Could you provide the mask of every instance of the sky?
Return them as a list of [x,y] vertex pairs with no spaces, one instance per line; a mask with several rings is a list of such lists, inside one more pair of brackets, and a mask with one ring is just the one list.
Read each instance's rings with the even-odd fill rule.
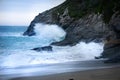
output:
[[66,0],[0,0],[0,25],[4,25],[17,26],[28,26],[32,20],[33,20],[35,16],[42,12],[46,10],[50,10],[49,9],[54,7],[64,2]]

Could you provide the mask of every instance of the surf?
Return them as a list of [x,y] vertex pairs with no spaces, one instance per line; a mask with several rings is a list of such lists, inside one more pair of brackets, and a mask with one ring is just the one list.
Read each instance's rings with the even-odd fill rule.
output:
[[[8,31],[6,31],[2,32],[6,35],[0,35],[1,42],[0,45],[1,49],[0,50],[0,63],[1,63],[0,67],[3,68],[14,68],[24,66],[28,66],[44,64],[65,63],[64,62],[78,61],[93,60],[95,56],[99,56],[102,53],[103,49],[103,44],[101,43],[89,42],[91,43],[79,42],[77,45],[73,46],[51,46],[53,47],[53,51],[49,52],[50,51],[45,51],[37,52],[30,49],[32,49],[36,47],[48,46],[49,45],[53,42],[61,41],[65,39],[66,33],[60,26],[56,25],[51,25],[39,23],[37,23],[34,27],[36,33],[37,34],[31,37],[27,36],[24,36],[20,34],[26,30],[24,29],[17,29],[18,31],[15,30],[13,31],[10,30],[15,28],[13,27],[7,27],[9,28]],[[12,34],[8,34],[8,32],[10,33]],[[14,34],[18,33],[17,34],[17,35]]]

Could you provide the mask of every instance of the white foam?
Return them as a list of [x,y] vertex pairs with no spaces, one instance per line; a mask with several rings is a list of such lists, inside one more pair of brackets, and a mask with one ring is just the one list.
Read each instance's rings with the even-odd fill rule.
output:
[[0,36],[12,36],[19,37],[23,37],[23,32],[18,32],[20,33],[16,32],[0,32]]
[[[99,56],[102,53],[103,49],[103,44],[101,43],[96,43],[92,42],[87,44],[88,43],[82,42],[81,42],[76,45],[71,47],[71,46],[53,46],[53,51],[51,52],[44,51],[42,52],[37,52],[29,49],[31,49],[37,47],[48,45],[52,42],[57,41],[63,40],[66,35],[66,33],[63,29],[56,25],[48,25],[37,23],[39,24],[36,24],[34,28],[35,28],[36,36],[30,37],[22,37],[22,40],[20,37],[19,37],[15,38],[15,40],[11,39],[8,38],[7,44],[8,42],[10,45],[11,46],[6,45],[9,47],[12,47],[7,49],[7,48],[0,50],[1,55],[0,56],[0,67],[7,68],[5,67],[10,67],[12,68],[21,66],[25,66],[37,64],[43,64],[60,63],[72,61],[78,61],[94,59],[95,56]],[[19,36],[16,33],[12,34],[7,33],[7,35],[13,36],[14,35]],[[14,44],[12,45],[11,45],[11,41]],[[19,39],[19,38],[20,38],[20,42]]]
[[66,33],[63,29],[56,25],[51,25],[39,23],[35,24],[35,28],[34,26],[36,34],[39,38],[43,39],[47,39],[48,41],[52,41],[52,42],[56,41],[60,41],[63,40],[66,34]]
[[72,61],[76,60],[74,61],[79,60],[85,60],[94,59],[95,56],[100,56],[100,55],[103,51],[103,44],[101,43],[96,43],[92,42],[87,44],[88,43],[82,42],[79,43],[75,46],[69,47],[71,46],[61,47],[56,47],[58,46],[54,47],[54,51],[58,53],[63,54],[61,57],[61,58],[68,59],[68,61],[72,60]]
[[12,68],[14,67],[25,66],[37,64],[44,64],[59,63],[67,62],[72,61],[78,61],[89,60],[94,59],[95,56],[99,56],[102,53],[103,49],[103,44],[99,43],[96,43],[92,42],[87,44],[83,42],[81,42],[75,46],[72,47],[68,46],[65,47],[53,46],[53,51],[51,52],[44,51],[42,52],[38,52],[30,50],[20,51],[22,50],[17,50],[9,51],[10,54],[0,58],[2,59],[0,60],[4,60],[3,61],[1,64],[1,66],[8,67],[12,67]]

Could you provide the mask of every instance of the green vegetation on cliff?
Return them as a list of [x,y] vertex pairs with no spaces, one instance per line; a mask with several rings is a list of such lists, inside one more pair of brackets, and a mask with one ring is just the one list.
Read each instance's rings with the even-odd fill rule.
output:
[[63,14],[64,10],[67,8],[68,8],[69,14],[69,16],[73,18],[78,19],[88,14],[93,13],[99,14],[103,14],[103,19],[105,23],[108,23],[111,17],[114,13],[118,11],[120,15],[120,0],[66,0],[63,4],[58,7],[57,8],[53,13],[53,15],[57,15],[57,13],[62,14]]
[[[71,46],[75,45],[79,42],[81,41],[88,42],[94,41],[95,42],[102,42],[100,41],[106,38],[108,41],[116,39],[116,40],[120,40],[120,0],[66,0],[65,2],[58,6],[42,13],[41,13],[35,17],[35,18],[31,23],[29,27],[25,33],[24,34],[24,35],[28,35],[30,36],[35,35],[34,28],[35,24],[38,23],[51,24],[55,24],[59,25],[66,31],[66,35],[64,40],[59,42],[55,42],[51,44],[53,45],[62,46],[71,45]],[[110,58],[110,62],[112,60],[113,62],[118,61],[120,62],[120,44],[116,43],[118,44],[105,44],[104,50],[100,57],[106,58]],[[110,25],[105,25],[105,23],[108,24]],[[99,15],[96,15],[97,14]]]

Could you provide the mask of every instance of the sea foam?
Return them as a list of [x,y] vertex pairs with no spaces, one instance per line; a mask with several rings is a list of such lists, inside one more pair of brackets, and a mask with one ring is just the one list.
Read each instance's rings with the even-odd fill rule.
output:
[[[49,52],[45,51],[37,52],[30,49],[32,49],[36,47],[40,47],[49,45],[50,43],[55,41],[59,41],[63,40],[66,35],[66,33],[63,29],[56,25],[50,25],[40,24],[36,24],[34,28],[35,28],[36,36],[28,37],[29,36],[25,37],[24,36],[22,37],[18,36],[18,37],[10,35],[8,36],[10,37],[3,36],[1,37],[2,41],[2,43],[0,43],[1,47],[0,52],[0,67],[3,68],[12,68],[16,67],[25,66],[43,64],[60,63],[74,61],[78,61],[89,60],[94,59],[95,56],[99,56],[102,52],[103,50],[103,46],[105,46],[101,43],[89,42],[91,43],[79,42],[77,45],[73,46],[51,46],[53,47],[53,51]],[[12,33],[14,34],[17,33],[13,31]],[[6,34],[8,34],[7,32]]]
[[37,23],[36,25],[35,23],[34,29],[35,27],[36,36],[37,36],[42,39],[47,39],[45,40],[56,42],[54,41],[59,41],[63,40],[66,35],[66,32],[60,27],[56,25],[52,25],[46,24]]
[[74,61],[92,60],[93,60],[95,56],[100,56],[101,52],[102,54],[103,48],[103,44],[99,43],[93,43],[95,42],[88,43],[88,44],[84,42],[81,42],[79,43],[75,46],[67,46],[63,47],[59,46],[53,46],[53,51],[51,52],[44,51],[40,52],[38,52],[30,50],[20,51],[22,50],[16,50],[10,51],[8,52],[12,54],[10,54],[5,56],[6,57],[1,57],[1,60],[3,60],[3,63],[2,61],[1,66],[5,68],[6,67],[15,68],[13,67],[25,66],[39,64],[47,64],[60,63]]

